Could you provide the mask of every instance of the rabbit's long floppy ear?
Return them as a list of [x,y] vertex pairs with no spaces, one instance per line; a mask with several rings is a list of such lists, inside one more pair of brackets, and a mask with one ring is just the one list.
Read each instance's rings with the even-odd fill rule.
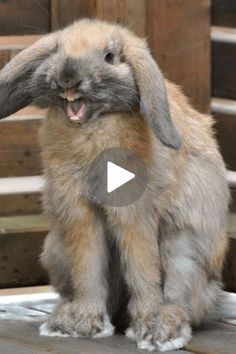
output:
[[133,69],[136,82],[139,90],[140,98],[140,109],[153,131],[163,144],[175,149],[180,149],[181,145],[181,139],[179,134],[172,122],[170,114],[166,89],[163,76],[156,63],[145,46],[133,46],[130,42],[125,53],[124,52],[126,59]]
[[55,32],[44,37],[31,46],[22,51],[5,66],[0,72],[0,119],[5,117],[28,105],[32,102],[35,92],[34,93],[35,88],[31,81],[33,74],[42,61],[46,59],[57,47],[57,40],[59,32]]

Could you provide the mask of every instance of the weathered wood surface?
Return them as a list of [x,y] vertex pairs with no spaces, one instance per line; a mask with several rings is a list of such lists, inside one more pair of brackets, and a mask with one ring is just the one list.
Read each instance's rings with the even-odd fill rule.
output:
[[[45,321],[52,310],[58,298],[57,294],[44,291],[40,293],[31,292],[26,295],[4,296],[0,296],[0,343],[1,353],[18,354],[32,353],[37,354],[51,353],[70,354],[78,353],[83,354],[92,354],[96,353],[101,354],[142,353],[142,351],[137,350],[135,344],[120,334],[107,338],[99,339],[92,339],[40,337],[38,333],[38,329],[40,324]],[[216,313],[215,321],[212,321],[206,324],[201,329],[193,331],[193,338],[184,350],[165,352],[175,354],[199,353],[210,354],[234,354],[236,343],[236,311],[235,294],[224,293],[224,295]]]
[[53,23],[52,28],[55,29],[63,27],[69,23],[71,23],[77,19],[82,18],[98,18],[104,20],[122,23],[126,25],[140,36],[145,36],[146,24],[146,0],[111,0],[107,1],[99,0],[76,0],[78,1],[70,0],[51,0],[51,10]]
[[38,0],[34,1],[24,0],[0,0],[0,35],[22,34],[45,33],[49,31],[50,27],[50,0]]
[[191,352],[201,354],[234,354],[236,351],[236,326],[228,324],[217,322],[212,322],[200,330],[195,332],[192,340],[186,348]]
[[24,193],[29,194],[40,193],[43,191],[44,185],[44,178],[41,176],[25,176],[21,177],[14,177],[0,178],[0,196],[24,194]]
[[234,213],[236,213],[236,188],[232,188],[231,191],[231,197],[230,210]]
[[16,195],[10,195],[0,196],[0,217],[3,216],[22,215],[39,214],[42,212],[41,195],[42,194],[20,194]]
[[42,232],[47,231],[49,226],[47,218],[43,215],[27,215],[25,216],[0,217],[0,235],[7,234],[5,233],[12,234],[17,234],[27,232]]
[[230,240],[229,247],[227,258],[227,262],[225,262],[225,267],[223,275],[224,285],[225,283],[225,288],[229,291],[234,292],[236,293],[236,242],[236,220],[234,215],[234,222],[232,219],[231,223],[235,222],[234,223],[234,226],[232,223],[232,229],[234,229],[232,233],[228,236]]
[[236,27],[236,1],[234,0],[212,0],[212,21],[213,25],[218,26],[232,27]]
[[236,47],[236,32],[235,35],[235,42],[233,43],[214,41],[212,43],[212,93],[214,97],[218,97],[236,100],[236,73],[235,69]]
[[34,215],[36,216],[12,217],[1,217],[0,220],[0,288],[6,288],[20,286],[27,286],[48,284],[48,279],[39,262],[39,255],[41,254],[43,242],[48,230],[48,224],[46,219],[40,215]]
[[27,119],[5,120],[0,121],[0,177],[21,176],[29,175],[30,176],[41,174],[42,169],[39,155],[38,132],[41,123],[41,119],[35,119],[25,118]]
[[[32,44],[42,36],[36,35],[27,35],[21,36],[17,35],[19,36],[1,36],[0,39],[0,69],[10,60],[17,54],[28,46]],[[1,3],[0,5],[0,10],[1,8]]]
[[[22,321],[0,320],[0,345],[1,351],[5,354],[28,354],[26,353],[43,354],[49,353],[72,354],[102,354],[106,353],[111,354],[121,354],[142,353],[142,351],[136,349],[136,345],[121,334],[117,334],[111,337],[100,339],[59,338],[40,337],[38,333],[38,328],[41,323],[36,320],[38,311],[38,319],[45,317],[47,312],[51,307],[51,303],[47,305],[44,300],[39,306],[30,304],[29,309],[26,304],[21,310],[20,307],[10,308],[16,312],[16,319],[21,315],[31,317],[31,321]],[[215,321],[208,324],[203,328],[194,332],[192,340],[184,350],[165,352],[168,354],[172,353],[181,354],[193,353],[216,354],[234,354],[236,346],[236,326]],[[6,307],[3,309],[6,311]]]
[[182,86],[184,92],[188,96],[195,107],[204,112],[208,111],[209,107],[210,91],[210,46],[209,42],[210,34],[210,1],[206,0],[193,0],[189,1],[175,0],[147,0],[147,34],[153,54],[161,68],[169,79]]
[[211,40],[214,42],[219,42],[230,43],[234,44],[235,43],[236,29],[236,28],[223,27],[217,26],[212,26],[211,29]]
[[42,245],[47,232],[33,232],[27,232],[15,234],[8,234],[8,233],[0,235],[0,288],[6,288],[30,285],[28,286],[48,284],[48,279],[39,262],[39,256],[42,251]]
[[217,138],[220,145],[220,149],[225,161],[227,168],[231,170],[235,170],[236,172],[236,135],[235,137],[236,129],[236,115],[231,114],[214,112],[213,114],[216,122],[215,129],[216,127]]
[[[34,323],[7,321],[0,321],[0,345],[1,351],[5,354],[44,354],[48,353],[57,354],[105,354],[139,354],[144,352],[136,349],[135,343],[132,343],[122,335],[116,335],[108,338],[100,339],[90,339],[68,338],[57,338],[39,337],[38,330],[39,323],[33,322]],[[193,352],[181,350],[177,351],[166,352],[166,354],[188,354]]]

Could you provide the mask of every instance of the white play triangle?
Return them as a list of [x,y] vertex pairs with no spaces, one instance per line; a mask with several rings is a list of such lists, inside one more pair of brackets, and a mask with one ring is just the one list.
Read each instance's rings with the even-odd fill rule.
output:
[[107,192],[110,193],[134,178],[135,178],[135,174],[134,174],[123,168],[115,164],[110,161],[108,161],[107,164]]

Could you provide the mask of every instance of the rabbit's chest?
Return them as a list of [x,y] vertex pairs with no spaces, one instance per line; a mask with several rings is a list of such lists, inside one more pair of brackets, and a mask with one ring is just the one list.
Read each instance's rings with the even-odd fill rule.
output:
[[[94,161],[105,151],[109,149],[116,148],[126,149],[133,152],[146,163],[152,158],[152,148],[151,135],[145,121],[138,116],[115,114],[117,115],[105,116],[90,124],[85,125],[81,127],[61,123],[59,124],[54,120],[47,120],[41,130],[40,135],[43,163],[46,176],[51,180],[51,184],[57,185],[56,190],[65,188],[67,191],[70,184],[78,190],[78,194],[82,194],[86,193],[86,177]],[[56,182],[60,180],[60,185]]]
[[116,114],[106,115],[94,121],[81,126],[71,124],[67,124],[63,121],[58,122],[52,119],[47,120],[41,130],[40,135],[41,146],[43,151],[43,156],[57,156],[62,161],[70,161],[83,166],[90,163],[102,152],[107,149],[114,148],[122,148],[127,149],[135,153],[144,159],[148,159],[152,149],[153,142],[152,135],[148,126],[144,119],[139,114],[117,113]]

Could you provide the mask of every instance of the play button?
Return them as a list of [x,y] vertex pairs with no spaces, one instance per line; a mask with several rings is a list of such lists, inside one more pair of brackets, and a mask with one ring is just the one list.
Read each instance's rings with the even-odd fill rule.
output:
[[123,168],[115,164],[110,161],[108,161],[107,164],[107,192],[110,193],[134,178],[135,178],[135,174],[134,174]]
[[93,202],[97,204],[107,205],[116,207],[120,207],[128,205],[140,198],[146,187],[147,183],[147,170],[144,162],[134,153],[128,150],[120,148],[112,148],[104,151],[94,160],[89,169],[87,177],[88,191],[88,198]]

